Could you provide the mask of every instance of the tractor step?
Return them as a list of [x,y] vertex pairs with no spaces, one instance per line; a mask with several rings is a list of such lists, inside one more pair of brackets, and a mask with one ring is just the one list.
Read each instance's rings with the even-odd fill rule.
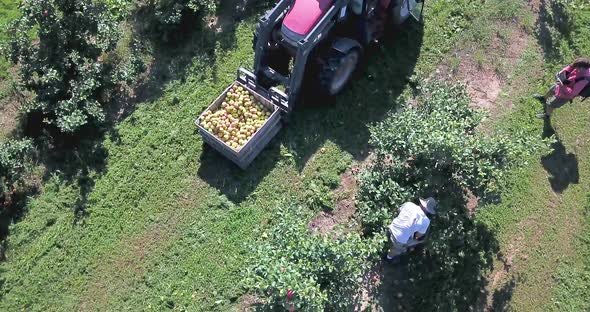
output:
[[273,69],[269,67],[263,67],[262,70],[264,75],[268,77],[270,79],[276,81],[278,81],[283,85],[289,86],[289,77],[283,75],[279,73]]

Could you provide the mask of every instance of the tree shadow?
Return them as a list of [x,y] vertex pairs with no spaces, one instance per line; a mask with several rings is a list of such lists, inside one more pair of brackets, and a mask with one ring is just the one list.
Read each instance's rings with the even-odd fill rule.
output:
[[542,47],[545,59],[549,60],[560,59],[561,57],[559,47],[555,45],[554,30],[565,39],[570,46],[575,46],[572,37],[572,22],[565,5],[561,1],[551,0],[541,0],[539,15],[537,22],[537,37],[539,45]]
[[[445,182],[442,175],[428,179],[428,185],[425,189],[412,192],[418,194],[433,194],[439,201],[439,207],[436,215],[431,218],[431,223],[426,245],[402,256],[401,263],[393,264],[383,261],[379,265],[377,280],[382,282],[369,290],[369,297],[374,299],[373,305],[385,311],[474,311],[481,305],[482,296],[487,295],[486,290],[488,286],[487,274],[492,271],[495,258],[501,260],[500,244],[492,230],[485,224],[474,219],[467,207],[468,202],[465,189],[453,182]],[[509,298],[512,290],[508,288],[502,291],[503,298]],[[401,186],[412,188],[413,181],[407,181]]]
[[42,179],[43,184],[47,182],[52,178],[56,176],[63,182],[69,185],[73,185],[79,190],[79,196],[72,208],[75,217],[73,222],[77,223],[87,216],[88,196],[94,187],[94,181],[105,173],[108,159],[108,153],[103,144],[107,136],[116,141],[118,136],[118,132],[113,125],[97,126],[87,125],[75,134],[63,134],[54,126],[44,126],[36,130],[42,133],[31,133],[31,128],[37,128],[41,121],[28,121],[33,123],[26,128],[29,136],[34,137],[39,155],[35,161],[43,165],[45,169]]
[[10,199],[10,203],[0,203],[0,262],[5,260],[4,251],[5,253],[6,247],[4,242],[10,232],[10,228],[11,224],[19,221],[24,215],[26,211],[26,207],[29,197],[33,196],[39,192],[38,186],[33,185],[28,187],[23,188],[12,194]]
[[362,75],[352,82],[348,90],[334,100],[338,103],[331,105],[313,105],[308,97],[297,105],[305,105],[290,114],[287,126],[283,128],[277,137],[272,140],[270,146],[258,156],[247,170],[243,171],[214,151],[205,148],[200,159],[201,163],[197,173],[199,177],[220,191],[235,203],[242,202],[254,191],[262,180],[282,159],[280,155],[280,145],[286,147],[291,155],[288,161],[293,161],[298,171],[302,171],[308,161],[327,141],[331,141],[350,154],[357,160],[364,160],[368,155],[369,147],[368,143],[370,135],[368,125],[383,119],[387,113],[396,107],[396,101],[410,80],[420,52],[423,34],[423,25],[418,23],[408,23],[404,29],[396,29],[395,36],[384,39],[380,46],[369,46],[365,56],[367,60],[364,68],[359,71]]
[[[208,16],[188,10],[184,12],[178,25],[168,26],[164,29],[154,19],[155,14],[153,6],[149,5],[140,6],[128,21],[132,35],[136,42],[141,42],[139,49],[148,58],[152,60],[147,63],[147,69],[138,83],[119,93],[113,105],[108,108],[108,115],[116,122],[123,120],[133,113],[138,104],[152,101],[159,98],[163,95],[168,84],[173,81],[179,81],[183,83],[189,78],[197,81],[206,79],[206,72],[212,72],[216,80],[217,58],[216,49],[231,49],[237,46],[236,28],[239,23],[256,15],[266,6],[264,1],[257,2],[252,6],[248,6],[251,1],[247,0],[228,0],[220,3],[214,15]],[[179,98],[172,98],[173,102],[180,102]]]
[[500,288],[494,291],[492,298],[491,311],[509,311],[509,304],[512,298],[517,282],[517,278],[513,277]]
[[[203,23],[203,16],[188,13],[174,31],[175,37],[163,41],[152,30],[145,27],[153,12],[140,8],[129,20],[131,36],[141,42],[147,42],[143,50],[152,60],[139,82],[126,88],[121,92],[115,92],[114,99],[105,106],[107,121],[102,125],[91,124],[84,127],[72,135],[62,133],[54,126],[43,123],[43,114],[32,112],[19,120],[18,133],[34,139],[37,152],[34,162],[43,166],[45,170],[40,178],[44,184],[54,177],[66,184],[72,185],[80,192],[72,208],[72,212],[75,216],[74,223],[81,223],[89,213],[87,209],[89,205],[88,198],[94,187],[96,180],[107,172],[108,151],[103,144],[107,138],[116,144],[121,141],[116,125],[134,112],[138,104],[155,100],[161,97],[170,82],[176,80],[183,82],[190,74],[192,79],[200,79],[199,73],[205,73],[205,67],[216,69],[215,48],[219,46],[224,49],[235,47],[237,40],[235,33],[238,22],[250,18],[270,2],[259,1],[255,6],[247,7],[244,0],[223,1],[216,14],[227,22],[222,29],[214,29]],[[20,220],[25,214],[29,198],[39,193],[39,186],[31,185],[13,195],[12,203],[0,211],[0,240],[4,240],[9,234],[10,225]],[[207,61],[195,63],[203,64],[201,68],[192,67],[196,58]],[[261,175],[266,171],[260,169]]]
[[10,234],[10,226],[20,221],[26,214],[30,198],[39,194],[41,184],[45,184],[51,179],[55,177],[65,184],[72,185],[78,190],[79,194],[72,208],[74,224],[82,221],[87,214],[88,197],[94,186],[94,180],[105,172],[108,153],[102,144],[106,136],[116,132],[112,129],[98,128],[90,126],[83,127],[76,135],[69,135],[61,133],[56,127],[48,125],[42,123],[42,116],[36,112],[23,120],[23,134],[28,137],[33,137],[36,150],[31,163],[40,164],[45,168],[41,176],[28,178],[36,181],[28,181],[13,194],[9,204],[3,203],[0,208],[0,241],[4,241]]
[[[557,193],[561,193],[567,189],[570,184],[578,184],[580,176],[579,171],[579,164],[576,153],[568,153],[566,148],[557,136],[557,140],[551,145],[552,151],[550,154],[541,157],[541,162],[544,168],[549,175],[548,179],[550,183],[552,190]],[[552,126],[549,118],[544,120],[543,138],[548,138],[556,134]]]
[[336,98],[336,102],[332,105],[315,105],[318,101],[307,94],[305,106],[313,105],[305,110],[293,114],[289,127],[285,132],[286,144],[294,155],[298,170],[302,171],[307,162],[325,142],[330,141],[337,145],[343,150],[351,154],[355,160],[364,160],[368,156],[370,135],[369,125],[385,118],[387,114],[398,106],[399,97],[408,85],[412,88],[411,78],[419,56],[423,37],[423,24],[412,21],[399,28],[393,29],[379,44],[368,47],[365,53],[365,63],[358,72],[357,76],[343,94]]

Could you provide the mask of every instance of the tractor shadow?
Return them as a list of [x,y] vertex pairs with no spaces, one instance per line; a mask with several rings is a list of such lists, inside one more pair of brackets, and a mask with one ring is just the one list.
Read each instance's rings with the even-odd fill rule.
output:
[[295,156],[297,170],[302,171],[309,160],[327,141],[331,141],[345,151],[352,155],[355,160],[360,161],[364,160],[368,157],[370,133],[369,128],[371,124],[382,120],[399,106],[400,95],[408,87],[412,88],[411,78],[421,51],[423,35],[423,25],[412,21],[407,23],[402,27],[392,30],[379,44],[368,47],[364,56],[364,62],[359,69],[356,77],[342,94],[335,99],[335,103],[320,103],[309,94],[305,100],[305,108],[295,112],[292,117],[282,139]]
[[[242,170],[205,144],[200,157],[200,166],[197,173],[199,177],[218,190],[234,203],[238,204],[250,196],[266,176],[281,163],[293,164],[298,172],[302,171],[309,160],[329,140],[352,155],[355,160],[363,161],[368,156],[370,132],[367,125],[383,119],[398,106],[397,99],[408,85],[420,53],[423,34],[423,24],[409,22],[401,29],[396,29],[394,34],[388,34],[379,46],[372,46],[367,49],[365,56],[365,62],[359,69],[356,77],[345,92],[337,97],[334,103],[318,103],[307,97],[289,117],[287,124],[246,170]],[[283,149],[290,155],[286,158],[280,154]],[[292,183],[292,181],[274,181],[278,183]],[[280,185],[276,187],[279,192],[283,189]]]
[[[247,198],[256,196],[254,192],[262,180],[281,162],[280,149],[280,145],[277,139],[274,139],[256,159],[251,164],[246,170],[243,170],[205,143],[199,159],[200,165],[197,174],[201,179],[219,191],[235,204],[239,204]],[[274,181],[277,185],[279,192],[281,188],[280,183],[288,183],[288,181]]]

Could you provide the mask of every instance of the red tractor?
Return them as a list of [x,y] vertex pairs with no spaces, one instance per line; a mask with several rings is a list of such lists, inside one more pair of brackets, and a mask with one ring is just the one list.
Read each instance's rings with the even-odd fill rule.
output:
[[[254,69],[250,71],[241,68],[238,73],[238,80],[234,84],[238,84],[249,90],[264,104],[273,107],[273,111],[279,111],[276,118],[271,117],[265,126],[244,146],[238,150],[230,149],[204,128],[199,127],[205,141],[243,168],[247,167],[276,133],[280,127],[278,122],[283,114],[291,112],[295,105],[300,100],[303,90],[315,97],[330,98],[341,92],[350,80],[358,65],[363,53],[364,48],[381,37],[387,27],[402,24],[411,17],[421,20],[425,0],[282,0],[261,18],[254,35],[253,45],[255,52]],[[209,110],[217,110],[229,88],[210,106]]]
[[298,99],[304,86],[316,95],[335,96],[346,86],[359,63],[364,47],[379,39],[388,25],[402,24],[411,16],[421,20],[424,1],[418,0],[282,0],[260,20],[254,38],[255,59],[253,75],[260,86],[267,90],[279,84],[284,87],[288,105],[283,107],[287,111],[291,110]]

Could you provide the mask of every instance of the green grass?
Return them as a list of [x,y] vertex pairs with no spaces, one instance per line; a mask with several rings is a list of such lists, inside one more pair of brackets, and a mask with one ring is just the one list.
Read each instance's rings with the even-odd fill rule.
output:
[[[17,6],[20,1],[12,0],[0,0],[0,43],[5,43],[8,37],[7,32],[7,24],[9,23],[17,17],[18,17],[18,10]],[[0,81],[6,79],[8,74],[7,71],[10,65],[8,61],[4,57],[0,57]],[[0,92],[0,97],[2,95]]]
[[[586,198],[590,192],[587,181],[590,176],[590,146],[585,138],[590,126],[590,108],[577,100],[573,105],[568,105],[557,111],[552,119],[551,126],[555,129],[559,141],[552,146],[556,149],[548,155],[538,155],[530,160],[530,166],[513,174],[509,179],[510,186],[503,196],[500,204],[487,207],[479,213],[478,218],[493,227],[502,243],[502,253],[505,259],[510,258],[510,270],[493,289],[495,309],[508,308],[517,311],[539,311],[544,310],[567,311],[581,311],[587,309],[587,296],[576,296],[587,292],[586,283],[589,270],[584,256],[588,251],[588,246],[583,242],[587,229],[585,213],[587,205]],[[527,128],[533,136],[547,133],[548,126],[531,117],[540,109],[540,105],[527,96],[546,89],[554,79],[553,74],[576,56],[590,54],[589,46],[579,38],[587,37],[587,26],[590,19],[590,5],[581,10],[573,10],[568,7],[572,32],[559,31],[562,27],[551,18],[559,14],[559,7],[548,8],[549,13],[541,11],[541,18],[538,22],[536,42],[529,40],[529,46],[522,54],[513,77],[512,89],[508,97],[514,104],[514,109],[495,124],[498,129]],[[498,261],[498,270],[502,270],[502,264]],[[579,5],[581,1],[573,1]]]
[[[103,138],[83,145],[80,159],[66,155],[73,163],[50,166],[42,192],[30,200],[26,214],[9,229],[7,260],[0,265],[2,274],[0,310],[161,310],[169,308],[203,311],[225,311],[236,309],[243,291],[239,284],[241,270],[250,251],[245,245],[255,242],[278,206],[286,201],[305,202],[311,197],[308,186],[313,183],[329,190],[337,187],[339,175],[354,162],[367,158],[368,124],[380,120],[401,101],[411,96],[412,91],[407,82],[413,75],[428,76],[454,50],[489,43],[501,23],[515,18],[529,31],[535,24],[523,3],[505,5],[505,0],[486,1],[484,5],[467,0],[453,1],[440,0],[428,2],[424,29],[414,24],[377,48],[371,48],[366,70],[338,100],[338,105],[298,110],[288,125],[246,172],[240,170],[203,145],[192,124],[194,118],[232,81],[239,66],[250,67],[252,60],[251,41],[254,19],[250,17],[237,25],[235,31],[214,35],[195,34],[183,46],[159,60],[156,52],[153,56],[159,64],[158,74],[174,71],[172,80],[163,80],[162,92],[156,92]],[[531,159],[531,165],[511,177],[511,186],[500,204],[482,211],[480,219],[494,227],[507,251],[513,236],[521,234],[517,224],[534,216],[532,224],[544,230],[540,244],[533,247],[527,259],[520,260],[514,271],[528,278],[511,293],[511,304],[518,310],[540,307],[551,300],[546,284],[534,284],[555,271],[543,261],[543,253],[563,254],[563,261],[575,262],[580,271],[584,269],[574,249],[561,243],[562,233],[553,223],[569,221],[569,213],[581,211],[583,197],[589,192],[583,182],[589,178],[588,144],[577,150],[581,182],[566,189],[552,214],[545,214],[553,194],[539,158]],[[551,73],[536,78],[521,71],[524,80],[511,86],[515,109],[509,116],[497,122],[497,128],[525,127],[538,136],[543,124],[531,117],[538,107],[524,96],[551,81]],[[588,107],[579,103],[557,111],[555,123],[568,152],[575,149],[577,137],[587,132]],[[559,48],[565,60],[577,52],[589,52],[587,41],[582,40],[585,30],[581,30]],[[533,39],[515,69],[526,69],[544,62],[544,56]],[[535,233],[530,229],[523,234],[527,242],[535,242]],[[551,58],[548,62],[552,68],[564,60]],[[545,293],[537,303],[536,297],[542,289]],[[580,284],[577,273],[571,283]]]
[[[173,81],[162,98],[143,106],[117,128],[117,139],[107,138],[102,144],[108,156],[108,166],[102,173],[92,169],[87,177],[93,184],[92,192],[80,203],[81,186],[54,178],[48,182],[42,195],[30,203],[26,221],[15,225],[9,239],[10,251],[3,300],[4,308],[21,307],[42,310],[52,305],[46,298],[54,298],[64,310],[86,305],[93,307],[151,305],[157,310],[172,301],[176,305],[210,310],[218,299],[236,297],[241,291],[236,283],[243,259],[244,244],[256,237],[257,230],[279,200],[293,192],[297,185],[280,181],[291,181],[299,174],[290,166],[282,165],[281,160],[269,155],[252,172],[265,172],[265,181],[259,181],[263,176],[241,172],[212,152],[203,154],[201,141],[194,131],[191,121],[233,78],[234,70],[250,56],[249,41],[250,28],[248,24],[237,29],[238,47],[230,55],[219,49],[219,55],[227,54],[219,67],[228,70],[216,72],[218,79],[211,77],[205,82],[196,81],[182,85]],[[233,188],[253,189],[258,194],[239,200],[239,209],[222,197],[219,190],[208,184],[217,184],[223,190],[238,195],[245,191]],[[81,204],[87,206],[85,210],[88,215],[81,224],[75,222],[72,209]],[[219,175],[199,171],[199,155],[205,159]],[[183,99],[176,107],[171,100],[175,96]],[[138,253],[146,253],[136,267]],[[233,179],[235,185],[222,184]]]
[[[5,106],[11,99],[12,90],[11,89],[14,79],[10,75],[9,71],[11,64],[5,56],[2,50],[0,53],[0,114],[6,114]],[[12,21],[18,17],[18,10],[17,6],[20,1],[12,0],[0,0],[0,48],[4,46],[7,42],[8,37],[7,30],[7,25]],[[5,140],[8,133],[10,133],[13,129],[0,129],[0,140]],[[14,118],[14,116],[10,116],[7,118]]]
[[[44,310],[51,307],[69,310],[77,308],[104,309],[143,307],[156,310],[171,306],[201,311],[225,310],[233,306],[243,291],[238,284],[248,249],[244,245],[255,240],[277,206],[286,200],[305,202],[309,194],[307,187],[311,182],[332,189],[338,185],[338,177],[353,161],[367,156],[368,124],[383,118],[406,88],[405,80],[411,75],[420,47],[416,36],[417,26],[397,34],[397,40],[371,52],[377,57],[367,65],[366,73],[339,100],[338,105],[307,109],[295,113],[291,122],[246,172],[240,170],[203,145],[192,124],[193,119],[234,79],[236,67],[252,64],[251,38],[254,22],[250,19],[238,25],[235,31],[217,36],[197,36],[181,51],[211,51],[211,40],[215,40],[213,53],[193,55],[184,76],[165,85],[162,94],[143,104],[93,148],[101,153],[86,152],[76,167],[57,172],[45,183],[43,192],[29,203],[27,215],[9,230],[7,262],[2,263],[2,309]],[[426,52],[427,60],[436,59],[431,52]],[[75,217],[81,213],[86,216],[80,220]],[[104,164],[101,158],[108,155]]]
[[560,263],[557,269],[557,277],[558,283],[553,296],[552,300],[554,304],[554,311],[586,311],[590,309],[590,303],[587,299],[590,295],[590,234],[590,218],[587,216],[590,211],[590,196],[588,196],[588,201],[586,205],[585,217],[582,221],[582,230],[580,234],[572,238],[575,242],[575,247],[577,251],[575,258]]

